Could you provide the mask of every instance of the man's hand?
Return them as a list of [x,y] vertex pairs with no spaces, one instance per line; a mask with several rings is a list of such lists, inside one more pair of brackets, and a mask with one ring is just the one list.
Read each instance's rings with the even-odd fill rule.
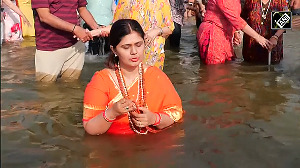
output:
[[108,26],[100,26],[100,28],[90,31],[91,35],[94,36],[108,37],[110,32],[111,27],[110,25]]
[[93,39],[93,37],[89,31],[84,29],[83,28],[79,26],[75,26],[74,30],[73,31],[74,35],[81,41],[84,43],[88,41]]

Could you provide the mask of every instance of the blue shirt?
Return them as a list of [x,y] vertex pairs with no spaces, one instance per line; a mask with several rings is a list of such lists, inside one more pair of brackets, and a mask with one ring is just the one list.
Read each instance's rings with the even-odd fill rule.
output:
[[114,0],[87,0],[87,8],[90,12],[94,18],[96,22],[100,25],[102,25],[106,26],[112,23],[113,17],[112,5],[114,2]]

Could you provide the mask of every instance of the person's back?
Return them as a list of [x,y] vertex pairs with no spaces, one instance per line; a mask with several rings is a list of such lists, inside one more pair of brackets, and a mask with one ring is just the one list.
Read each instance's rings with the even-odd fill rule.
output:
[[[203,21],[206,22],[212,22],[217,26],[221,28],[229,34],[232,34],[234,28],[232,24],[226,17],[219,7],[219,3],[217,3],[217,0],[210,0],[209,2],[208,0],[206,7],[206,11],[205,16]],[[231,12],[235,14],[231,14],[233,15],[240,15],[241,11],[241,7],[239,1],[235,0],[232,1],[224,2],[224,4],[230,2],[234,8],[232,8]]]

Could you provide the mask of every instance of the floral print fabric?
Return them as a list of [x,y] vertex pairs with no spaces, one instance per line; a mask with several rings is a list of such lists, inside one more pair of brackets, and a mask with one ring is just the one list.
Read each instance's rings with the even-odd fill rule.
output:
[[[114,17],[114,21],[121,19],[132,19],[136,20],[140,23],[142,27],[145,32],[153,28],[162,27],[160,28],[166,27],[170,28],[173,32],[174,28],[174,24],[172,20],[171,14],[171,10],[169,0],[119,0],[115,13]],[[145,52],[145,56],[144,63],[149,65],[159,67],[157,68],[163,69],[164,62],[165,56],[164,51],[165,39],[161,36],[157,36],[150,47],[146,47]]]

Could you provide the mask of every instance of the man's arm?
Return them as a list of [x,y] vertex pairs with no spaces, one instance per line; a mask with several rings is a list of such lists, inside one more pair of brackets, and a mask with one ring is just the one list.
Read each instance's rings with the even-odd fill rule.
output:
[[91,14],[86,8],[87,7],[79,7],[78,10],[79,14],[81,17],[85,22],[86,23],[93,29],[98,29],[99,27],[99,26],[96,22]]
[[68,22],[61,19],[50,13],[50,12],[49,8],[37,8],[36,10],[39,16],[41,22],[45,23],[57,29],[63,30],[69,32],[73,32],[75,36],[81,40],[83,42],[85,42],[91,39],[92,38],[88,36],[85,29],[81,28],[81,27]]
[[55,16],[56,15],[51,14],[49,8],[38,8],[36,10],[39,16],[41,22],[45,23],[57,29],[63,30],[68,32],[72,32],[74,25]]

